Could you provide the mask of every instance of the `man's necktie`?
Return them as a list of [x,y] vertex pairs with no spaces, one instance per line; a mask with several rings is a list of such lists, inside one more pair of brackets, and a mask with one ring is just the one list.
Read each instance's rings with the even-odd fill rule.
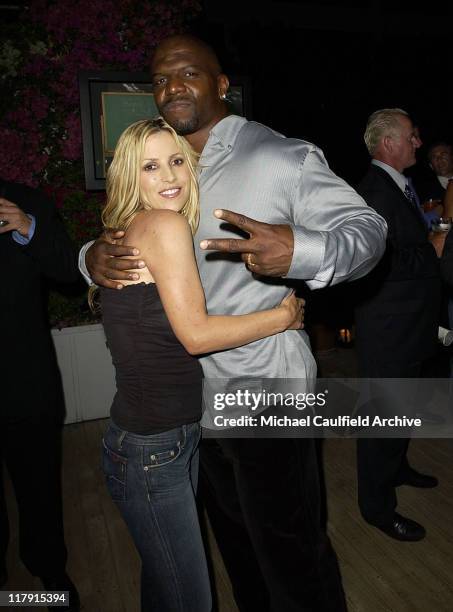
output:
[[408,200],[412,203],[414,207],[418,209],[418,204],[416,195],[409,183],[406,183],[404,194]]
[[419,200],[417,195],[415,191],[412,187],[410,177],[406,184],[404,194],[409,201],[417,212],[419,216],[423,221],[426,226],[428,221],[426,221],[421,208],[419,204]]

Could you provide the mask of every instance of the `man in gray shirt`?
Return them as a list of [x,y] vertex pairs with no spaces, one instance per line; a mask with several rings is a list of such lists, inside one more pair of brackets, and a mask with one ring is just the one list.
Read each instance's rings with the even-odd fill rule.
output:
[[[186,35],[166,38],[155,51],[152,68],[155,99],[162,116],[201,153],[200,174],[201,221],[194,243],[209,313],[238,314],[271,307],[279,302],[288,289],[280,279],[261,279],[261,275],[304,279],[312,289],[365,275],[378,261],[385,247],[386,225],[382,218],[369,208],[352,188],[330,171],[320,150],[306,142],[285,138],[266,127],[237,116],[229,116],[225,100],[228,83],[212,50],[200,40]],[[345,610],[345,604],[335,556],[319,521],[319,486],[313,440],[304,439],[220,439],[203,445],[201,479],[211,522],[233,584],[235,597],[240,610]],[[201,358],[206,379],[247,377],[274,378],[315,378],[316,368],[305,331],[281,334],[235,349]],[[98,284],[116,288],[120,279],[138,279],[137,273],[127,271],[132,261],[122,261],[118,256],[139,254],[131,248],[110,244],[101,238],[86,253],[86,263],[92,279]],[[235,223],[252,235],[248,240],[238,240],[236,231],[220,219]],[[224,210],[214,216],[214,210],[233,208],[259,218],[260,222]],[[208,249],[242,253],[246,268],[235,255],[206,253]],[[221,233],[227,241],[203,239]]]

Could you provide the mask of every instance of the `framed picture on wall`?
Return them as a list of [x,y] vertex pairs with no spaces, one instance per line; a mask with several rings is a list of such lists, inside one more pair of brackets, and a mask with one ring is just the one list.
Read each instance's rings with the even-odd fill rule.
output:
[[140,92],[109,92],[101,92],[102,109],[101,122],[101,127],[104,155],[109,157],[113,155],[118,140],[123,131],[131,124],[141,119],[156,115],[158,112],[154,101],[154,97],[152,93]]
[[149,74],[145,73],[117,72],[79,72],[79,79],[83,148],[86,190],[105,190],[105,177],[106,171],[112,159],[115,146],[119,136],[126,127],[137,120],[159,116],[155,103]]
[[[85,71],[79,73],[79,79],[85,182],[86,190],[104,190],[106,171],[113,157],[113,152],[118,138],[127,126],[138,120],[158,116],[158,111],[154,101],[150,76],[146,73],[116,72],[106,71],[97,72]],[[251,107],[250,84],[248,77],[231,77],[227,98],[227,103],[231,112],[251,118]]]

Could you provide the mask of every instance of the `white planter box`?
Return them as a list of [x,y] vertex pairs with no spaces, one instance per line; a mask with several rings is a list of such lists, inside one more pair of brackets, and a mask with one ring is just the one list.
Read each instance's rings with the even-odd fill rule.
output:
[[102,324],[94,324],[85,326],[65,328],[61,330],[51,330],[56,352],[58,364],[61,372],[66,408],[65,424],[93,419],[109,417],[110,408],[116,388],[114,371],[110,353],[107,347]]

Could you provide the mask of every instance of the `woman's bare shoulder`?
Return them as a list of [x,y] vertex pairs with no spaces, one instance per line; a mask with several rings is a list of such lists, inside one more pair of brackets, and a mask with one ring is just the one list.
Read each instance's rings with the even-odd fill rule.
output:
[[160,210],[145,210],[138,213],[129,227],[127,233],[128,241],[135,240],[164,239],[170,236],[174,242],[176,237],[180,237],[184,235],[191,234],[190,227],[186,218],[177,212],[171,210],[164,209]]

